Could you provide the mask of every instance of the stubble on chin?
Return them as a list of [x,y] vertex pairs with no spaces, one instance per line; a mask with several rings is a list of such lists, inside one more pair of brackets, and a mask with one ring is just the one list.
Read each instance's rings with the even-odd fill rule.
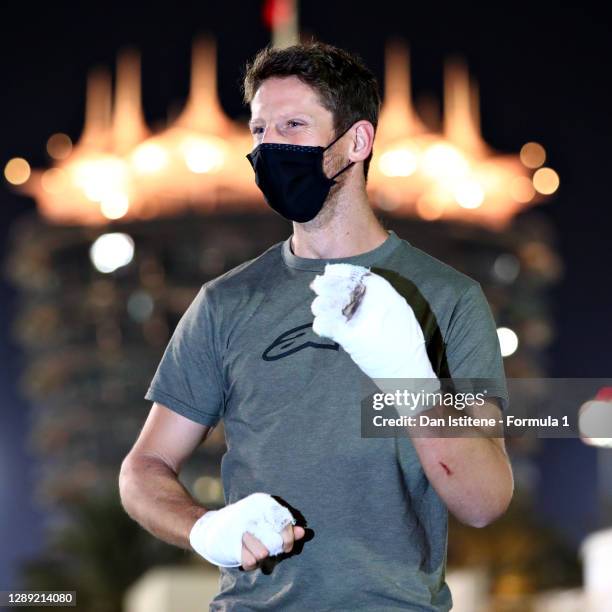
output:
[[337,184],[338,185],[333,185],[327,197],[321,210],[313,220],[301,224],[302,229],[307,233],[318,231],[329,225],[332,220],[336,217],[338,206],[338,192],[341,185]]

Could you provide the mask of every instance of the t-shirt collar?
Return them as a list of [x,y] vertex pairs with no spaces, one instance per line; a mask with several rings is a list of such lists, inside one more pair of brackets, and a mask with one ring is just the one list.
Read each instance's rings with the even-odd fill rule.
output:
[[295,255],[291,250],[291,239],[293,235],[289,236],[282,244],[282,258],[286,265],[290,267],[305,270],[319,272],[323,272],[326,264],[344,263],[368,267],[387,256],[401,243],[401,239],[397,236],[393,230],[388,230],[389,237],[379,246],[369,251],[357,255],[339,258],[324,259],[318,258],[306,258]]

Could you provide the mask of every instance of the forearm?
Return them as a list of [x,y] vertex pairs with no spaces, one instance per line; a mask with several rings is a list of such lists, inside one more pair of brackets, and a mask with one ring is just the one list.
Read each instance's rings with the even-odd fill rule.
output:
[[[483,527],[499,517],[507,508],[511,500],[513,492],[513,475],[507,455],[492,437],[488,437],[481,431],[473,431],[470,436],[464,436],[432,437],[435,431],[422,427],[418,429],[408,427],[408,430],[424,471],[430,482],[450,511],[462,522],[475,527]],[[436,408],[435,416],[450,415],[450,408]]]
[[119,477],[119,488],[122,504],[128,515],[154,536],[168,543],[192,551],[189,541],[189,534],[193,525],[207,510],[198,504],[179,481],[176,473],[160,459],[147,456],[140,456],[136,458],[128,458],[123,462]]

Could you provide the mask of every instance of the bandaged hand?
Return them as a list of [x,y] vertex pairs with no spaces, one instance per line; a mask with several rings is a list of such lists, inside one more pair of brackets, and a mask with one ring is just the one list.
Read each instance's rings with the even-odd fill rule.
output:
[[[223,567],[237,567],[245,563],[243,538],[244,534],[250,534],[259,540],[252,545],[260,550],[262,544],[270,556],[278,555],[283,552],[283,538],[281,533],[286,527],[295,525],[296,520],[288,509],[280,504],[271,496],[265,493],[257,492],[219,510],[209,510],[197,520],[190,532],[189,538],[192,548],[210,563]],[[247,560],[253,561],[250,554],[246,554]],[[302,534],[295,537],[304,536],[303,529],[299,528]],[[265,556],[265,551],[257,557]]]
[[426,392],[439,389],[439,382],[427,355],[425,340],[420,326],[411,307],[387,280],[364,267],[347,264],[327,264],[323,275],[317,275],[309,287],[318,295],[312,302],[311,309],[314,316],[313,330],[316,334],[338,342],[365,374],[372,378],[383,391],[395,391],[398,387],[397,381],[387,383],[384,379],[402,379],[401,388],[409,387],[412,379],[425,379]]

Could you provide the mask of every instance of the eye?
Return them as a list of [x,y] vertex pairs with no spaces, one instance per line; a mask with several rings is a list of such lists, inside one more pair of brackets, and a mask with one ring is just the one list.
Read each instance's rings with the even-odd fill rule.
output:
[[261,133],[259,130],[262,130],[263,132],[263,128],[258,126],[251,128],[251,130],[253,135]]
[[288,126],[293,127],[294,127],[302,125],[304,124],[293,120],[289,120],[287,123]]

